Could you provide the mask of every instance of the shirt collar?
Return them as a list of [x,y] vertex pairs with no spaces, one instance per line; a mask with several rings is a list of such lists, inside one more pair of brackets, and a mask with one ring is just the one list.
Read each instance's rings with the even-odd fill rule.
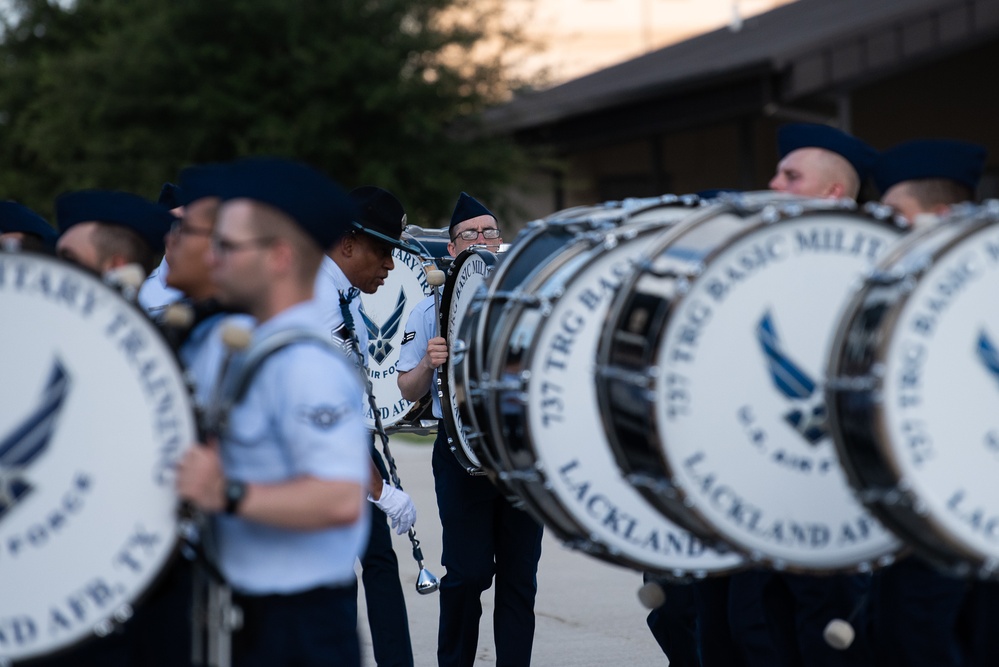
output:
[[345,274],[332,258],[324,254],[321,265],[320,270],[331,278],[336,289],[340,292],[345,292],[352,287],[351,283]]

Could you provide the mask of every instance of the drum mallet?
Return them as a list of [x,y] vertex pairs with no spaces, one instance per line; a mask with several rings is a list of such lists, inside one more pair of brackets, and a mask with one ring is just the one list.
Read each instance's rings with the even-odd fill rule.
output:
[[[182,531],[187,547],[208,574],[209,581],[202,580],[203,575],[196,570],[194,578],[194,609],[192,613],[193,636],[192,641],[192,664],[206,664],[210,667],[229,667],[231,663],[231,634],[242,627],[243,620],[241,610],[232,604],[231,593],[217,564],[214,537],[204,514],[196,511],[190,505],[182,509],[187,529]],[[218,437],[225,428],[224,383],[233,355],[249,347],[252,337],[251,330],[225,323],[221,331],[221,338],[225,348],[225,353],[211,393],[207,410],[199,410],[199,434],[203,441]],[[204,605],[200,607],[198,599],[204,591],[208,593]],[[204,639],[201,632],[204,628]]]
[[135,303],[140,289],[146,277],[144,269],[138,263],[130,263],[107,271],[103,276],[103,282],[116,290],[129,302]]
[[823,637],[826,643],[831,647],[838,650],[845,651],[852,645],[856,634],[852,622],[863,607],[867,604],[869,597],[869,591],[862,594],[846,620],[839,618],[835,618],[829,621],[823,631]]
[[427,270],[426,276],[428,284],[430,285],[433,291],[435,308],[435,337],[439,336],[440,326],[440,297],[438,287],[444,285],[446,278],[444,272],[438,269]]
[[652,610],[659,608],[665,603],[666,599],[665,591],[662,584],[658,581],[654,580],[649,580],[640,587],[637,593],[638,598],[641,604],[646,608]]

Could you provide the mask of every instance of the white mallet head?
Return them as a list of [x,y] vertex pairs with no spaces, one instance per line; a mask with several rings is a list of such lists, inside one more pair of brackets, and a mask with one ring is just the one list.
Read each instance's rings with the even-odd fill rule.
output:
[[243,327],[230,324],[225,324],[221,333],[222,341],[231,352],[240,351],[246,349],[250,344],[252,335],[250,330]]
[[162,325],[172,328],[185,330],[190,328],[194,320],[194,311],[189,304],[176,302],[168,305],[164,310],[161,317]]
[[644,584],[637,592],[638,597],[641,604],[648,609],[656,609],[663,605],[666,599],[665,592],[662,586],[658,582],[650,581]]
[[137,290],[141,287],[146,275],[142,267],[136,263],[130,263],[110,270],[105,273],[104,278],[105,282],[110,285],[121,288],[129,288]]
[[855,631],[852,625],[848,622],[842,619],[833,619],[828,623],[823,632],[823,636],[827,644],[833,648],[839,650],[846,650],[851,646],[855,638]]
[[435,288],[444,284],[446,279],[445,274],[442,270],[434,269],[432,270],[428,270],[426,274],[428,284]]

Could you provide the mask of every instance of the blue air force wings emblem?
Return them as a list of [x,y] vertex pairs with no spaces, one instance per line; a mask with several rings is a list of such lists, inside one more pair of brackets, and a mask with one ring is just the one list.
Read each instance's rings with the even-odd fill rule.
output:
[[781,345],[771,313],[767,311],[757,326],[757,338],[765,354],[772,381],[780,393],[793,402],[794,408],[783,416],[788,423],[811,444],[816,444],[826,436],[826,410],[824,398],[821,392],[816,393],[816,382],[781,349]]
[[999,382],[999,350],[983,328],[979,336],[977,344],[977,352],[979,359],[997,382]]
[[0,441],[0,518],[22,498],[31,491],[32,487],[24,475],[29,465],[45,452],[49,444],[70,385],[70,379],[58,358],[54,363],[48,380],[37,407],[18,424],[15,429]]
[[362,309],[361,313],[369,336],[368,353],[377,364],[382,364],[395,347],[390,342],[396,334],[402,322],[402,318],[407,301],[404,291],[400,289],[398,299],[395,306],[384,323],[380,325],[369,317]]

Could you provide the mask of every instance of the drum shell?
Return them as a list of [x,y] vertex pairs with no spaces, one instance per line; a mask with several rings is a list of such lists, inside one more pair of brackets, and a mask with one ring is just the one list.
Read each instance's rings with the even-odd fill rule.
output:
[[[0,308],[10,319],[0,333],[1,346],[8,352],[0,422],[0,465],[4,492],[11,481],[28,489],[13,500],[0,500],[0,561],[0,619],[36,620],[37,636],[21,636],[24,641],[0,646],[0,662],[53,655],[116,627],[158,587],[177,556],[177,524],[173,472],[181,452],[197,438],[188,387],[170,347],[144,313],[90,273],[46,256],[0,252]],[[27,457],[16,455],[24,441],[17,427],[48,404],[49,414],[29,432],[37,436],[35,450]],[[63,621],[54,633],[51,625],[57,613]],[[125,556],[134,560],[135,569],[122,567]]]
[[[502,384],[485,392],[492,417],[493,440],[499,444],[501,478],[525,501],[525,507],[569,546],[612,563],[672,578],[699,577],[730,572],[743,566],[741,559],[693,556],[704,548],[645,503],[631,489],[618,487],[613,473],[606,479],[592,479],[608,469],[589,448],[605,446],[594,389],[589,394],[576,386],[587,377],[572,374],[571,394],[552,401],[560,406],[555,422],[590,422],[589,411],[597,415],[594,438],[576,443],[570,464],[565,466],[565,448],[546,441],[545,436],[559,438],[558,428],[547,434],[535,428],[547,420],[536,413],[540,401],[539,384],[549,386],[548,361],[539,348],[542,329],[549,344],[560,337],[550,325],[573,310],[565,294],[579,295],[575,284],[589,266],[606,267],[611,260],[617,264],[614,274],[620,277],[627,273],[625,256],[638,255],[644,245],[697,211],[687,208],[656,205],[646,208],[627,207],[628,221],[603,235],[585,234],[550,260],[545,272],[537,273],[520,288],[539,298],[540,303],[512,299],[490,358],[495,376],[504,368],[510,375],[524,378],[520,387]],[[600,273],[601,277],[585,280],[587,316],[595,318],[588,328],[599,327],[600,314],[609,302],[614,276]],[[562,359],[576,368],[589,368],[589,381],[595,383],[595,340],[591,351],[588,343],[572,342],[572,353]],[[574,474],[584,475],[588,503],[581,503],[576,490],[570,490],[558,479],[571,467]],[[589,516],[595,506],[606,507],[615,528],[608,528],[607,520],[588,526]],[[596,290],[608,292],[599,297]]]
[[[655,274],[651,280],[642,270],[636,270],[622,285],[611,307],[598,355],[598,364],[604,377],[597,390],[602,412],[609,417],[605,422],[608,439],[620,470],[642,495],[666,516],[711,545],[728,546],[710,525],[689,511],[688,505],[670,482],[672,478],[671,464],[665,457],[654,409],[654,382],[647,370],[656,366],[656,353],[677,299],[682,298],[687,282],[696,274],[721,237],[735,238],[749,230],[754,223],[747,212],[741,213],[724,204],[713,204],[658,239],[646,255],[646,267]],[[689,250],[680,255],[664,256],[664,251],[681,237]],[[718,220],[721,215],[721,227],[712,232],[700,224],[706,220]],[[653,270],[651,264],[654,257],[657,263]]]
[[[474,296],[470,300],[468,295],[474,295],[485,279],[477,276],[487,275],[497,261],[497,255],[477,246],[473,246],[460,253],[449,266],[441,297],[438,330],[452,345],[448,359],[438,370],[438,387],[444,423],[450,449],[464,469],[471,474],[483,474],[480,461],[469,440],[460,406],[468,402],[468,397],[463,393],[457,396],[464,388],[455,371],[457,365],[463,364],[466,352],[464,343],[460,337],[460,329]],[[458,368],[459,373],[466,371],[468,366]]]
[[[909,236],[881,261],[845,309],[830,352],[828,374],[831,379],[826,390],[832,436],[848,479],[871,512],[924,558],[955,576],[999,579],[999,551],[990,554],[966,542],[923,494],[919,479],[907,480],[905,446],[892,426],[886,396],[893,349],[904,342],[905,311],[925,296],[932,269],[978,237],[995,236],[999,219],[999,201],[988,207],[963,207],[935,227]],[[961,475],[970,478],[979,471],[968,470]]]
[[[397,368],[407,315],[417,303],[432,292],[426,277],[427,271],[436,270],[441,260],[422,244],[427,237],[439,245],[439,238],[430,235],[432,231],[409,225],[401,238],[421,248],[420,255],[416,256],[397,248],[392,251],[394,266],[385,283],[375,293],[361,295],[365,321],[355,325],[367,327],[369,339],[368,362],[367,370],[380,415],[382,427],[388,432],[430,433],[436,431],[436,422],[430,413],[430,393],[413,402],[403,398],[397,383]],[[365,419],[369,428],[375,429],[374,416],[368,408]],[[412,235],[411,231],[417,232],[419,236]]]
[[[770,380],[759,395],[750,391],[748,401],[766,400],[769,450],[754,451],[755,433],[737,432],[733,400],[747,401],[745,380],[736,375],[725,385],[738,388],[713,397],[725,375],[717,376],[719,360],[705,362],[715,375],[715,382],[696,374],[697,417],[688,419],[684,401],[691,401],[691,389],[677,373],[679,359],[660,355],[681,353],[683,340],[698,359],[715,354],[728,366],[733,350],[739,349],[739,369],[751,363],[753,379],[766,374],[766,360],[758,346],[720,348],[724,329],[711,329],[694,319],[707,316],[738,328],[741,346],[749,345],[749,318],[758,318],[760,293],[755,287],[749,312],[741,296],[733,303],[728,290],[742,288],[761,264],[740,264],[749,250],[757,251],[768,243],[783,243],[784,257],[806,262],[810,230],[820,227],[849,230],[841,238],[871,240],[870,250],[887,247],[899,232],[892,222],[857,212],[851,202],[763,202],[762,206],[720,200],[659,248],[620,291],[603,338],[599,362],[608,379],[601,388],[602,409],[612,415],[611,438],[622,473],[670,518],[710,543],[727,542],[753,560],[773,567],[813,574],[866,570],[894,546],[889,534],[867,527],[874,523],[851,498],[846,480],[823,482],[822,493],[830,493],[844,505],[809,504],[785,513],[794,503],[772,504],[786,492],[780,484],[746,480],[741,469],[716,476],[714,468],[700,468],[693,451],[713,453],[715,466],[738,452],[740,461],[753,458],[757,480],[784,479],[783,459],[771,458],[779,452],[813,451],[796,437],[785,441],[782,411]],[[839,530],[851,530],[846,517],[871,538],[842,540]],[[701,506],[708,492],[731,505],[727,523],[721,520],[723,502]],[[842,550],[823,552],[815,547],[830,539],[843,543]],[[762,506],[739,490],[771,494]],[[690,430],[700,423],[707,427],[701,447]],[[828,466],[817,452],[802,464]],[[786,466],[797,487],[809,479]],[[702,333],[711,332],[712,347],[703,350]],[[721,442],[740,447],[727,454],[718,449]],[[813,357],[821,339],[813,336],[808,355]],[[743,543],[741,529],[753,532],[753,539]],[[699,311],[699,299],[717,306]],[[833,290],[849,291],[847,283],[837,283]],[[834,456],[834,448],[826,446],[821,456]],[[833,252],[858,256],[847,247]],[[747,272],[729,272],[738,262]],[[674,421],[685,430],[681,443]],[[733,276],[729,282],[715,280],[721,276]],[[832,317],[835,311],[825,310],[823,318]]]
[[[536,272],[543,272],[550,258],[554,257],[573,239],[584,233],[611,229],[618,225],[623,216],[621,208],[614,202],[603,205],[580,207],[569,212],[552,214],[552,224],[546,219],[528,223],[501,255],[502,259],[493,270],[483,292],[474,299],[459,331],[460,347],[465,349],[464,358],[456,363],[456,391],[463,398],[459,402],[459,411],[469,433],[468,443],[481,462],[483,470],[495,483],[500,466],[498,446],[489,429],[490,415],[484,400],[485,388],[497,381],[490,373],[487,357],[495,343],[494,336],[511,298],[526,297],[518,288]],[[648,205],[667,202],[674,203],[680,199],[672,195],[665,197],[640,200]],[[632,200],[639,206],[639,200]]]

